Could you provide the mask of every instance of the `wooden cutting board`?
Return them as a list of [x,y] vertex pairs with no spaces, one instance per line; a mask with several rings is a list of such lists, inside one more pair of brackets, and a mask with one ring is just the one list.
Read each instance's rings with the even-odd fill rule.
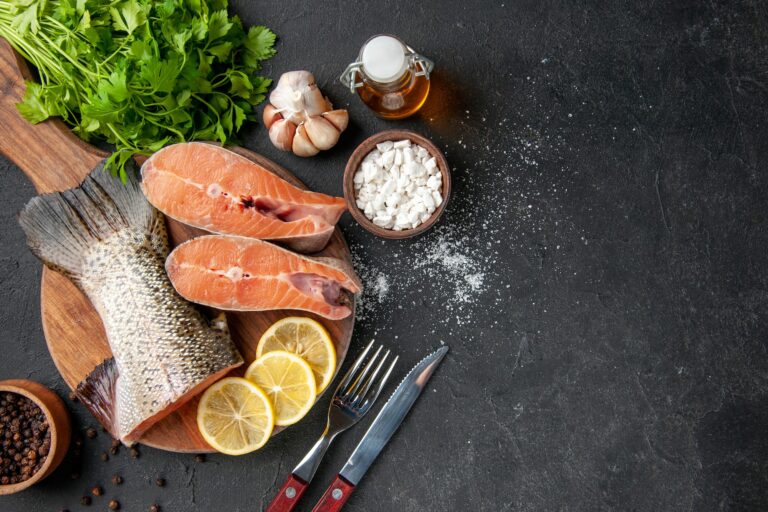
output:
[[[77,186],[84,178],[107,154],[80,140],[61,121],[51,120],[33,126],[20,116],[15,105],[23,97],[24,81],[30,74],[25,62],[0,38],[0,126],[3,132],[0,142],[0,151],[17,164],[29,178],[39,193],[59,191]],[[101,320],[88,299],[66,278],[44,267],[41,286],[41,313],[44,331],[49,351],[58,369],[68,386],[73,389],[97,364],[112,356]],[[165,450],[180,452],[208,452],[213,451],[198,433],[195,417],[198,399],[194,399],[155,425],[141,438],[140,443]],[[284,317],[295,315],[295,310],[227,314],[232,336],[247,364],[232,373],[241,374],[254,357],[257,342],[264,331],[274,322]],[[354,314],[342,321],[332,321],[308,314],[326,327],[334,340],[337,353],[337,372],[345,357],[351,338],[354,322]],[[293,184],[305,189],[305,185],[287,170],[262,156],[241,148],[231,148]],[[322,254],[350,261],[350,252],[338,227]],[[172,246],[203,233],[171,219],[167,220]],[[275,434],[282,429],[276,426]]]

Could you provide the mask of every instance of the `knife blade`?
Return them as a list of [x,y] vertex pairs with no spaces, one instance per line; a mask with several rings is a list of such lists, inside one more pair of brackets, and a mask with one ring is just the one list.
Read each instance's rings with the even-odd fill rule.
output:
[[315,507],[312,512],[335,512],[341,509],[346,500],[391,438],[425,387],[428,381],[448,351],[448,346],[444,346],[427,356],[414,366],[400,383],[376,417],[332,484]]

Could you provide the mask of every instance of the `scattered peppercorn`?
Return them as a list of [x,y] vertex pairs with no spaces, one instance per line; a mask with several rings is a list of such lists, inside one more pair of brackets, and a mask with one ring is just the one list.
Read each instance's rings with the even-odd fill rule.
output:
[[0,484],[5,485],[22,482],[32,477],[42,466],[45,461],[50,450],[51,442],[51,436],[45,415],[40,408],[31,400],[21,395],[14,393],[1,393],[0,398]]
[[160,506],[156,504],[152,504],[149,509],[150,512],[159,512],[161,511],[161,507]]
[[92,488],[91,492],[93,495],[98,497],[99,496],[103,495],[103,488],[97,485]]
[[206,462],[206,458],[205,454],[197,454],[195,457],[195,461],[199,463],[203,463]]
[[106,452],[102,452],[100,455],[100,459],[105,462],[109,460],[109,456]]
[[78,399],[77,395],[73,389],[72,391],[70,391],[68,396],[71,401],[76,402],[78,401]]
[[89,427],[90,428],[86,429],[86,435],[89,439],[93,439],[97,436],[97,432],[95,428]]
[[132,447],[134,448],[131,448],[130,453],[131,458],[136,459],[137,459],[140,457],[140,453],[138,449],[136,447]]
[[113,438],[109,452],[113,456],[118,454],[121,443],[119,440]]
[[92,502],[92,501],[91,497],[86,495],[82,497],[80,503],[84,506],[90,506]]
[[156,479],[156,485],[159,487],[164,487],[166,483],[165,479],[163,478],[160,478]]
[[118,510],[120,507],[120,505],[118,501],[116,500],[110,500],[108,504],[108,508],[111,510]]
[[123,478],[119,475],[114,475],[112,478],[112,483],[115,485],[119,485],[123,483]]

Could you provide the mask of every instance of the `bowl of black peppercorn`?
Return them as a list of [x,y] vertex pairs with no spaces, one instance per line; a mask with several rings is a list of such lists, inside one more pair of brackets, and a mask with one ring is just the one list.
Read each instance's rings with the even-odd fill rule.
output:
[[54,392],[40,384],[29,380],[0,380],[0,495],[12,494],[32,486],[53,472],[63,459],[69,447],[71,435],[71,425],[69,415],[63,402]]

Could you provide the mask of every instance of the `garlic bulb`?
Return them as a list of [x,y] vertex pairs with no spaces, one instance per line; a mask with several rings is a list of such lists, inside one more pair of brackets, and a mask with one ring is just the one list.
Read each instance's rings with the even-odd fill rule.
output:
[[319,151],[331,149],[337,142],[341,132],[345,130],[348,124],[348,112],[344,109],[333,110],[332,104],[322,93],[317,86],[313,75],[307,71],[291,71],[283,74],[269,97],[269,103],[263,111],[263,121],[269,132],[270,139],[277,148],[286,151],[291,151],[298,156],[306,157],[316,155]]

